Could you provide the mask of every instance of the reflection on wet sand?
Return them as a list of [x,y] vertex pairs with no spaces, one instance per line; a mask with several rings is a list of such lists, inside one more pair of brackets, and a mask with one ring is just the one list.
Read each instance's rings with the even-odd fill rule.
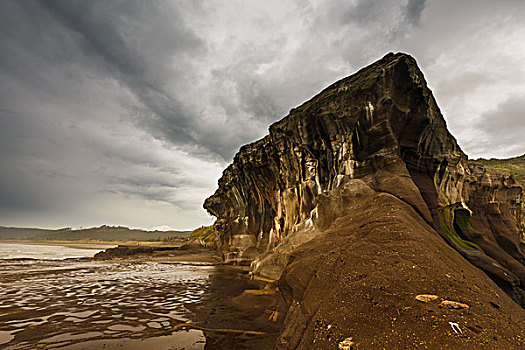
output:
[[64,348],[68,349],[109,348],[141,348],[204,349],[205,340],[202,331],[191,325],[192,315],[187,306],[198,301],[208,287],[210,273],[216,268],[212,264],[200,263],[117,262],[19,261],[2,261],[0,265],[0,347],[7,349],[43,349]]

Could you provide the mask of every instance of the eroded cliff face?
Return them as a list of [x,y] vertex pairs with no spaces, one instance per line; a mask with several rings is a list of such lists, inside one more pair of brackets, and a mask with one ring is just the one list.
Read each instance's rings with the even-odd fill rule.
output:
[[[411,209],[424,223],[471,263],[482,270],[521,305],[525,305],[525,223],[523,190],[510,176],[494,174],[480,167],[469,167],[467,158],[449,132],[434,98],[413,58],[405,54],[388,54],[382,59],[351,76],[335,83],[270,127],[269,135],[240,149],[233,162],[224,172],[215,194],[206,200],[204,207],[217,218],[215,226],[220,235],[218,244],[226,262],[253,263],[254,273],[273,279],[279,279],[300,245],[323,236],[332,229],[338,219],[363,213],[348,211],[350,200],[383,194],[391,196]],[[386,206],[384,211],[374,209],[379,216],[388,214]]]

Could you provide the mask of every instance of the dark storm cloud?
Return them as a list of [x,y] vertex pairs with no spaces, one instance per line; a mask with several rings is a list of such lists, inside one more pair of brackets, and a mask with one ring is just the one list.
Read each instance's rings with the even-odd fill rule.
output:
[[[218,125],[225,130],[218,130],[216,125],[203,120],[199,110],[189,103],[186,94],[189,85],[196,84],[200,72],[194,61],[196,57],[207,56],[207,46],[203,38],[199,37],[187,25],[181,13],[185,11],[199,12],[198,6],[187,4],[176,8],[167,1],[120,1],[106,2],[84,1],[42,1],[42,3],[67,29],[79,34],[81,39],[79,43],[85,54],[100,59],[95,69],[111,75],[134,93],[140,103],[133,111],[137,124],[159,139],[164,139],[192,154],[209,159],[229,160],[240,144],[250,141],[261,135],[248,126],[242,134],[230,132],[244,126],[243,122]],[[261,116],[271,113],[274,120],[276,112],[270,109],[271,101],[257,91],[258,86],[246,87],[240,80],[239,87],[245,97],[243,101],[250,111]],[[227,104],[228,96],[216,95],[219,106]],[[251,106],[261,107],[252,110]]]
[[488,132],[492,132],[501,135],[508,134],[513,131],[521,131],[525,126],[525,96],[514,96],[497,105],[495,110],[483,114],[478,122],[479,126],[484,130]]
[[[175,143],[198,145],[196,134],[192,132],[196,125],[196,118],[185,110],[182,102],[168,91],[168,79],[186,80],[185,69],[189,68],[186,62],[190,55],[194,55],[205,49],[204,43],[187,27],[177,11],[165,6],[165,1],[118,1],[106,2],[59,0],[41,1],[57,18],[66,27],[80,34],[83,40],[82,45],[86,54],[101,58],[106,65],[105,71],[113,75],[123,84],[132,90],[146,109],[140,115],[142,123],[156,129]],[[169,66],[174,58],[175,65]]]
[[357,1],[336,1],[331,3],[330,18],[338,18],[342,25],[347,24],[356,23],[362,26],[368,27],[373,23],[383,24],[388,27],[393,23],[398,27],[395,32],[402,30],[404,25],[417,25],[420,21],[421,14],[425,7],[426,0],[409,0],[405,4],[401,1],[369,0],[359,0]]
[[408,3],[406,8],[407,14],[407,19],[412,23],[417,25],[420,22],[421,14],[425,7],[425,4],[426,0],[408,0]]
[[[265,38],[257,45],[250,41],[232,47],[239,55],[228,65],[214,70],[214,79],[209,83],[218,85],[215,93],[211,93],[210,99],[228,115],[228,121],[219,125],[202,118],[201,111],[185,101],[184,91],[199,75],[199,67],[193,64],[193,57],[207,56],[205,38],[198,37],[187,24],[182,14],[183,10],[192,11],[196,8],[174,8],[167,2],[124,1],[104,2],[55,0],[41,2],[65,27],[81,36],[80,45],[86,55],[101,58],[102,64],[95,69],[104,69],[104,73],[111,74],[134,93],[142,105],[134,108],[136,122],[155,136],[168,141],[195,155],[206,158],[218,157],[223,160],[229,160],[240,145],[261,136],[260,126],[267,125],[285,115],[291,107],[290,100],[280,98],[284,90],[277,85],[287,84],[269,74],[266,78],[255,73],[263,64],[275,64],[276,53],[290,42],[284,34],[276,38]],[[346,23],[357,23],[366,28],[376,22],[389,36],[396,37],[406,30],[405,24],[418,24],[425,1],[411,0],[405,5],[395,1],[368,1],[332,3],[332,13],[343,13],[340,8],[346,8],[347,17],[341,20]],[[328,65],[307,77],[311,82],[304,87],[306,94],[294,94],[302,97],[311,95],[335,78]],[[258,22],[264,31],[274,24],[266,19]],[[220,84],[225,81],[231,81],[230,88],[221,91]],[[358,65],[367,61],[368,57],[352,62]],[[233,106],[231,102],[233,92],[238,99]],[[245,122],[256,118],[256,124]],[[356,50],[346,50],[348,56]],[[402,20],[398,21],[397,16],[401,16]]]

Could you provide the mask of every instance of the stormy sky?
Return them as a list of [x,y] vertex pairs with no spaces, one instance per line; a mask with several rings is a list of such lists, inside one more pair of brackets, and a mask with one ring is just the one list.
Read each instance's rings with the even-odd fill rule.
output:
[[214,192],[219,177],[240,146],[265,136],[269,125],[334,81],[344,77],[390,52],[404,51],[414,56],[422,69],[453,134],[469,157],[507,157],[525,154],[525,0],[358,0],[348,1],[280,0],[258,1],[78,0],[1,0],[0,13],[0,226],[77,227],[110,224],[150,229],[159,228],[190,229],[213,221],[202,208],[202,201]]

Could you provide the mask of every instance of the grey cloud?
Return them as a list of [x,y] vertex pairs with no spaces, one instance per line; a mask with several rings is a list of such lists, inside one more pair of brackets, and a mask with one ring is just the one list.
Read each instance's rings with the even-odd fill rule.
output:
[[497,105],[495,109],[482,114],[478,121],[474,124],[475,128],[479,129],[484,132],[485,136],[476,144],[479,148],[501,154],[525,154],[525,146],[523,143],[523,137],[525,130],[525,95],[523,96],[515,96],[511,97]]
[[[222,130],[204,121],[198,110],[189,105],[186,93],[188,86],[196,82],[199,71],[193,64],[194,57],[206,55],[206,43],[188,27],[181,13],[183,9],[175,9],[165,2],[123,1],[116,2],[56,1],[43,1],[47,8],[68,28],[80,34],[83,39],[81,43],[87,55],[99,57],[104,63],[104,72],[112,75],[133,92],[141,104],[133,108],[136,123],[140,127],[146,129],[157,138],[165,140],[197,156],[212,159],[229,160],[239,145],[260,135],[248,129],[245,137],[237,137],[227,131],[231,125],[221,125]],[[195,5],[191,10],[195,11]]]
[[43,195],[41,190],[36,192],[28,184],[28,179],[22,178],[17,174],[11,173],[4,168],[0,172],[1,183],[0,184],[0,207],[2,212],[7,213],[18,210],[29,211],[38,210],[45,206],[47,200],[45,195]]
[[50,9],[65,26],[79,33],[85,39],[86,53],[99,55],[115,69],[125,75],[125,79],[136,79],[135,84],[145,84],[154,90],[158,90],[165,80],[165,74],[170,72],[167,66],[173,54],[186,55],[195,53],[204,46],[202,40],[186,27],[179,13],[172,8],[164,6],[165,2],[123,1],[104,2],[64,0],[42,0],[43,4]]
[[391,10],[393,6],[397,6],[396,2],[391,1],[371,0],[360,0],[353,2],[345,1],[332,3],[331,17],[338,12],[341,24],[357,23],[363,26],[368,26],[373,23],[380,23],[389,17],[389,10]]
[[389,32],[394,37],[404,32],[404,26],[410,26],[419,24],[422,13],[425,7],[426,0],[408,0],[407,2],[392,0],[387,1],[381,0],[360,0],[353,2],[344,1],[342,2],[332,2],[329,18],[339,18],[340,23],[346,25],[354,23],[369,29],[372,25],[379,25]]
[[483,88],[498,80],[498,78],[486,72],[472,71],[467,71],[456,75],[452,75],[447,79],[443,79],[437,87],[442,93],[440,97],[447,99],[461,99],[466,91],[471,93],[478,89]]
[[[188,56],[205,48],[203,42],[186,27],[178,11],[173,11],[162,2],[127,1],[105,2],[68,1],[42,1],[45,5],[64,25],[82,36],[85,54],[99,56],[107,65],[106,72],[112,74],[134,92],[151,114],[144,122],[153,124],[157,121],[162,121],[156,131],[162,131],[174,142],[185,143],[196,142],[189,131],[194,125],[194,118],[185,111],[181,102],[167,91],[167,77],[176,77],[182,75],[187,67],[184,62]],[[169,67],[175,57],[177,61],[175,67]]]
[[424,9],[426,0],[408,0],[408,2],[406,8],[407,18],[411,23],[416,25],[419,24],[422,12]]
[[[229,120],[222,124],[212,123],[202,118],[199,111],[188,103],[184,92],[199,73],[189,57],[206,55],[205,40],[194,33],[179,10],[172,9],[163,2],[121,1],[117,2],[43,1],[46,7],[68,28],[81,35],[84,52],[88,55],[100,57],[106,65],[105,72],[112,74],[136,95],[142,106],[134,107],[137,124],[159,138],[164,139],[195,155],[209,159],[229,160],[239,145],[262,136],[266,125],[282,117],[293,105],[287,100],[281,99],[282,89],[276,87],[282,82],[270,73],[267,78],[253,73],[263,64],[275,64],[276,53],[288,44],[285,36],[274,38],[261,42],[259,46],[249,43],[233,46],[239,53],[238,58],[222,69],[222,78],[232,82],[232,88],[209,97],[218,102],[216,108],[227,107],[233,96],[237,95],[237,113],[225,109]],[[341,13],[339,6],[346,8],[347,17],[343,23],[354,22],[368,29],[374,22],[378,32],[374,35],[386,34],[395,36],[404,29],[404,22],[417,23],[425,2],[411,0],[406,5],[393,1],[359,1],[354,5],[344,2],[333,4],[330,11]],[[300,97],[309,96],[323,85],[307,85],[308,95],[296,93],[289,96],[301,103]],[[273,24],[262,16],[254,20],[263,31]],[[320,73],[323,68],[306,78],[319,82]],[[334,75],[326,72],[321,84],[327,84]],[[370,53],[360,60],[352,59],[357,65],[370,59]],[[368,35],[357,42],[348,44],[357,47],[367,40]],[[355,57],[356,50],[352,48],[345,53]],[[398,21],[396,15],[407,16],[404,20]],[[297,82],[301,87],[305,82]]]
[[119,181],[115,186],[108,189],[108,192],[120,195],[129,195],[134,196],[142,200],[149,200],[168,203],[175,206],[182,206],[185,202],[182,200],[176,200],[172,197],[168,195],[175,189],[178,187],[163,184],[139,183],[132,181]]

